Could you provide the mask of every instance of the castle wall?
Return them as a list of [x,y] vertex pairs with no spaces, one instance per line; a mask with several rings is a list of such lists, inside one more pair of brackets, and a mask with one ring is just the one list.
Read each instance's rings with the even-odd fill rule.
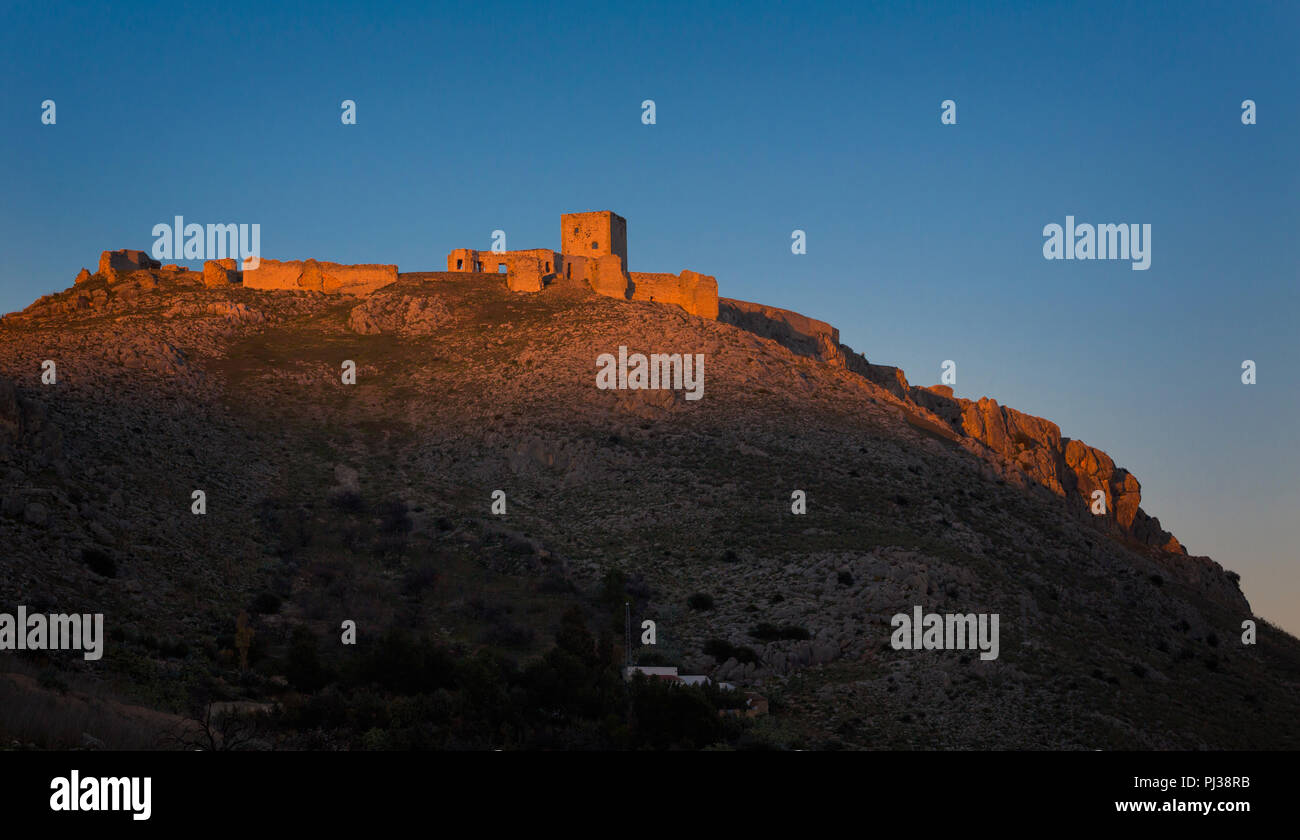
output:
[[243,270],[243,284],[249,288],[275,290],[304,290],[335,294],[364,295],[397,281],[397,266],[373,264],[348,265],[314,260],[298,261],[280,261],[261,258],[258,268]]
[[447,263],[447,271],[466,272],[476,272],[481,270],[479,263],[479,251],[475,249],[455,249],[448,254]]
[[98,268],[99,273],[106,273],[110,269],[129,272],[139,270],[156,269],[160,268],[160,262],[151,258],[145,251],[122,249],[114,251],[104,251],[101,255]]
[[241,272],[237,267],[236,260],[228,258],[226,259],[205,261],[203,265],[203,282],[206,287],[226,287],[233,283],[239,283],[242,279]]
[[679,274],[631,272],[632,299],[679,305],[689,313],[715,320],[719,318],[719,300],[717,292],[717,283],[714,277],[686,270]]
[[472,249],[455,249],[449,253],[447,260],[447,270],[453,272],[501,273],[501,267],[505,267],[507,285],[512,291],[535,292],[542,290],[548,278],[555,276],[563,267],[562,255],[548,249],[533,249],[497,252]]
[[597,257],[585,259],[585,278],[592,289],[599,294],[626,300],[630,297],[631,285],[629,277],[624,268],[623,259],[616,254],[605,254]]

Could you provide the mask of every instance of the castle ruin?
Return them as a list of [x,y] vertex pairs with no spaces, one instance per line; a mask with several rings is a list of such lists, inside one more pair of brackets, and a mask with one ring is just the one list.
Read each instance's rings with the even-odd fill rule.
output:
[[534,249],[510,251],[482,251],[474,249],[455,249],[447,255],[448,272],[505,273],[508,288],[520,292],[536,292],[555,281],[586,283],[597,293],[616,298],[651,301],[679,305],[689,313],[716,320],[718,316],[718,291],[715,277],[684,269],[680,274],[629,272],[627,252],[627,221],[613,211],[590,211],[561,215],[561,251]]

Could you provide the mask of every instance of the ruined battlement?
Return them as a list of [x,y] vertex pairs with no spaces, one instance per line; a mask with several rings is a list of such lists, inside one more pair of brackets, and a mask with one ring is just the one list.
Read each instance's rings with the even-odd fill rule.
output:
[[455,272],[505,273],[508,289],[521,292],[537,292],[556,280],[586,284],[598,294],[628,300],[642,300],[679,306],[689,313],[716,320],[719,314],[717,281],[714,277],[685,269],[679,274],[628,272],[627,221],[611,210],[561,214],[561,250],[536,249],[513,251],[481,251],[473,249],[455,249],[448,254],[447,271]]

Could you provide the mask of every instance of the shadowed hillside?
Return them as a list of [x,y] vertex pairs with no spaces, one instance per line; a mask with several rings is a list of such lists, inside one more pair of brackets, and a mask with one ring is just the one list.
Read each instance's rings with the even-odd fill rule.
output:
[[[1,602],[54,612],[104,612],[110,642],[98,664],[63,653],[24,657],[31,704],[69,679],[82,691],[180,716],[213,702],[266,704],[253,747],[740,746],[879,748],[1298,748],[1300,645],[1261,621],[1257,646],[1240,644],[1250,610],[1233,574],[1183,548],[1138,506],[1138,482],[1096,449],[1061,437],[1055,424],[936,388],[913,388],[897,370],[866,362],[821,322],[724,298],[717,321],[662,303],[601,297],[573,282],[515,294],[497,274],[409,273],[363,297],[205,285],[190,271],[95,275],[0,322],[0,467],[3,471]],[[655,620],[658,645],[634,651],[641,663],[666,662],[767,697],[771,714],[741,722],[713,714],[699,732],[659,728],[654,689],[609,678],[622,663],[624,601],[634,621]],[[917,605],[934,612],[1000,614],[1000,655],[892,649],[890,618]],[[703,354],[705,395],[594,388],[597,356],[629,352]],[[1107,515],[1092,516],[1085,501],[1096,488],[1107,497]],[[339,644],[342,621],[356,621],[358,645]],[[57,363],[57,385],[41,385],[42,361]],[[806,492],[807,514],[791,513],[792,491]],[[242,645],[235,623],[243,612],[254,635]],[[506,515],[491,514],[493,491],[505,492]],[[356,362],[356,385],[341,382],[344,360]],[[205,492],[206,514],[191,513],[193,491]],[[52,747],[28,726],[18,740]]]

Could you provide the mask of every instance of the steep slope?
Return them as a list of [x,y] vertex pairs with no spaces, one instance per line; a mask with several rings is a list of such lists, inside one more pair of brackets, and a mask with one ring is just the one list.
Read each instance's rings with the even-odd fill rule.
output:
[[[0,600],[58,610],[102,609],[118,635],[102,665],[58,662],[161,709],[177,707],[179,686],[196,671],[220,672],[232,697],[274,697],[275,675],[238,681],[229,673],[232,617],[250,608],[268,662],[302,625],[327,638],[347,618],[373,639],[393,624],[419,628],[451,643],[536,657],[563,611],[622,572],[637,616],[658,622],[658,658],[765,693],[774,705],[754,731],[770,744],[855,747],[1100,748],[1297,747],[1300,646],[1261,622],[1258,646],[1239,643],[1249,608],[1230,572],[1181,552],[1138,507],[1137,483],[1099,452],[1062,438],[1054,425],[995,405],[908,386],[901,373],[866,361],[808,322],[724,300],[719,322],[656,303],[612,300],[573,288],[513,295],[495,275],[410,274],[366,297],[205,286],[195,278],[151,270],[111,284],[95,276],[2,322],[0,347],[0,462],[4,468]],[[928,611],[1000,614],[1000,657],[890,648],[890,617],[919,605]],[[689,402],[681,391],[597,390],[595,359],[618,351],[704,354],[705,397]],[[1093,517],[1082,502],[1095,487],[1108,493],[1108,516]],[[58,385],[40,385],[41,361],[57,362]],[[807,493],[807,514],[791,513],[792,491]],[[207,514],[191,514],[193,490],[206,493]],[[491,514],[493,490],[505,492],[507,514]],[[356,385],[341,383],[343,361],[356,362]]]

